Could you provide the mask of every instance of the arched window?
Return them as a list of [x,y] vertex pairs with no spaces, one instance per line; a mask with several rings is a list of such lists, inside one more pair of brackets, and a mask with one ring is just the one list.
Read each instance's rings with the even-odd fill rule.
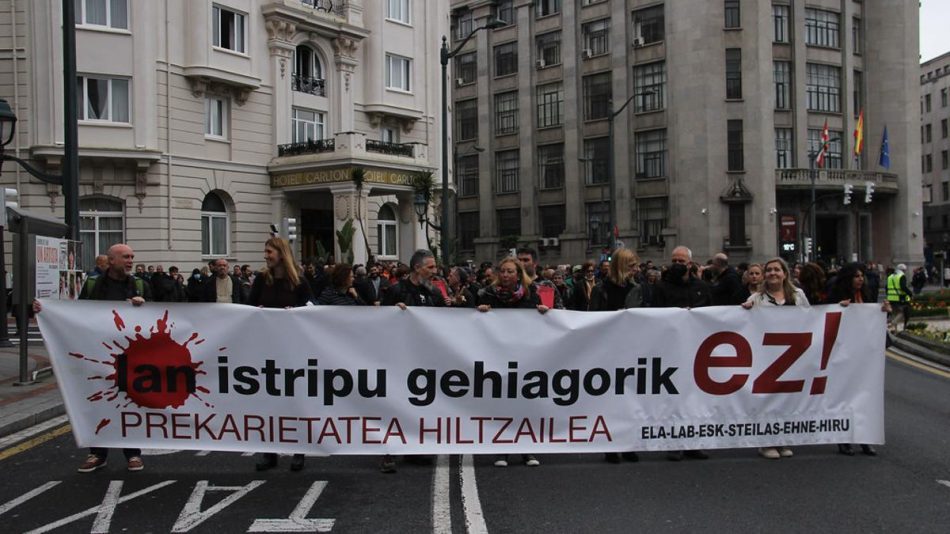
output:
[[109,247],[115,244],[124,242],[124,207],[121,201],[105,198],[87,198],[79,200],[80,216],[80,238],[83,244],[82,253],[82,268],[89,270],[95,267],[95,256],[106,253]]
[[395,212],[390,205],[383,205],[380,209],[377,216],[377,256],[382,257],[397,257],[397,251],[398,247],[397,240],[397,225]]
[[201,220],[202,256],[228,256],[229,219],[225,203],[218,194],[211,192],[206,195],[202,203],[201,214]]
[[306,45],[297,45],[294,55],[293,90],[312,94],[320,96],[325,96],[325,85],[323,68],[318,55],[312,48]]

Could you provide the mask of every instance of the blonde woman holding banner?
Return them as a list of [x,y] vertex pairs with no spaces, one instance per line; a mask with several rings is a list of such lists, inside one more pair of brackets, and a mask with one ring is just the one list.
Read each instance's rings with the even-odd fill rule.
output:
[[[746,309],[763,306],[811,306],[802,290],[792,285],[789,269],[785,261],[780,258],[772,258],[764,264],[764,280],[758,291],[752,294],[742,307]],[[763,458],[774,459],[793,456],[793,452],[788,446],[759,448],[759,453]]]

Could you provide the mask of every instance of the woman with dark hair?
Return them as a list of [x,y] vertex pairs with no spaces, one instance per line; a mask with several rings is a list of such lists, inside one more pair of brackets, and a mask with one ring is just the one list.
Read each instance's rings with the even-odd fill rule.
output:
[[799,285],[809,302],[814,302],[819,303],[825,301],[826,293],[826,278],[824,269],[818,263],[810,262],[805,264],[801,267],[798,279]]
[[470,288],[470,275],[465,267],[455,266],[450,269],[446,278],[447,285],[450,291],[451,307],[458,307],[473,308],[477,306],[477,298]]
[[[746,302],[742,304],[742,308],[749,309],[764,306],[801,306],[808,307],[810,304],[803,291],[792,284],[789,269],[785,261],[780,258],[774,258],[764,263],[764,280],[758,292],[752,294]],[[768,459],[776,459],[793,456],[793,452],[788,446],[759,448],[759,455]]]
[[329,278],[329,283],[318,298],[317,303],[321,305],[364,305],[353,285],[354,279],[353,269],[349,264],[343,263],[335,265],[331,271]]
[[[259,307],[284,309],[309,305],[313,299],[309,284],[300,276],[289,243],[278,237],[271,237],[265,244],[265,252],[264,257],[266,265],[255,278],[250,293],[247,303]],[[255,468],[259,471],[269,470],[277,466],[278,455],[274,453],[263,453]],[[290,468],[293,472],[302,470],[304,465],[304,454],[294,454]]]
[[573,309],[579,311],[589,311],[590,305],[590,299],[593,289],[596,284],[595,273],[595,266],[593,261],[588,260],[582,266],[580,279],[575,279],[573,294]]
[[[847,306],[853,303],[872,303],[876,302],[871,296],[870,288],[866,283],[864,265],[859,263],[851,263],[846,265],[840,270],[833,286],[825,303],[830,304],[838,303],[842,306]],[[856,453],[851,444],[838,444],[838,452],[845,455],[852,456]],[[862,453],[873,457],[877,454],[875,449],[870,444],[861,444]],[[889,313],[891,309],[890,305],[886,300],[882,306],[882,311]]]
[[[478,294],[478,305],[477,309],[481,312],[487,312],[494,308],[523,309],[536,309],[542,314],[548,311],[548,307],[542,304],[536,290],[536,286],[526,274],[522,264],[517,258],[507,257],[498,264],[496,280],[492,284],[480,290]],[[529,454],[522,454],[526,466],[535,467],[541,465],[536,457]],[[508,455],[499,455],[493,464],[497,467],[508,467]]]

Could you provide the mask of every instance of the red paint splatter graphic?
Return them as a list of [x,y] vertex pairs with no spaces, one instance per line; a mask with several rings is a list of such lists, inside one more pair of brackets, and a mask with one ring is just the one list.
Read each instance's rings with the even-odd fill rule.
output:
[[[112,383],[111,387],[95,392],[86,399],[92,402],[102,401],[113,402],[123,393],[128,402],[117,404],[117,408],[126,407],[133,403],[142,408],[177,408],[183,406],[191,395],[211,408],[197,393],[210,393],[207,388],[197,385],[198,376],[208,374],[199,368],[203,362],[193,363],[188,345],[194,341],[196,346],[204,341],[196,331],[182,344],[172,338],[168,318],[169,313],[166,309],[163,315],[148,332],[148,337],[143,336],[141,326],[134,326],[134,336],[123,335],[125,341],[115,340],[101,343],[110,351],[111,361],[96,360],[79,353],[68,353],[74,357],[111,367],[112,372],[106,376],[89,376],[88,380],[105,380]],[[116,327],[120,332],[127,327],[117,311],[113,310],[113,316]],[[97,432],[110,423],[107,418],[100,422]]]
[[97,436],[101,430],[109,424],[111,423],[111,420],[107,418],[103,418],[97,426],[95,432]]

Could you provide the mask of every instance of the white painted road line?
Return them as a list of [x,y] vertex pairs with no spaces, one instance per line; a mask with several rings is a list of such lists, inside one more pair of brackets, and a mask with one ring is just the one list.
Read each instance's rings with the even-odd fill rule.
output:
[[950,481],[946,480],[937,480],[936,482],[949,488],[950,488]]
[[66,415],[62,415],[13,434],[0,438],[0,450],[9,446],[25,440],[42,433],[52,428],[57,427],[69,421]]
[[21,496],[10,501],[0,506],[0,516],[11,509],[43,493],[61,483],[61,481],[50,481],[39,487],[26,493]]
[[433,530],[434,534],[452,534],[450,491],[450,456],[446,455],[438,455],[433,480],[432,515]]
[[460,474],[462,503],[467,527],[468,534],[487,534],[487,527],[480,502],[478,492],[472,455],[462,455]]

